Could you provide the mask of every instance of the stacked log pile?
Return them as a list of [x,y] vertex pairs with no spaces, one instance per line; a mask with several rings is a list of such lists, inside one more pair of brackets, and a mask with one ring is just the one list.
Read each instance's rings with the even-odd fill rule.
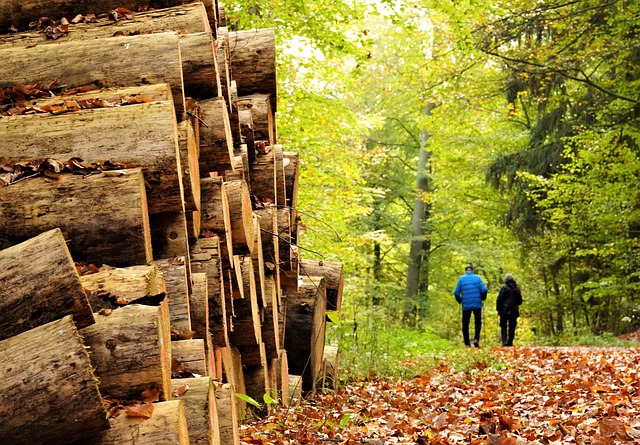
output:
[[[0,0],[0,223],[0,408],[0,443],[99,444],[238,444],[238,427],[248,407],[235,393],[244,393],[260,402],[266,393],[286,404],[328,378],[325,351],[326,310],[339,311],[342,297],[342,264],[300,259],[297,205],[299,159],[276,142],[275,120],[277,103],[274,30],[266,29],[231,32],[226,27],[223,5],[210,1],[186,4],[173,0],[101,0],[26,2]],[[337,351],[331,350],[331,376],[337,371]]]

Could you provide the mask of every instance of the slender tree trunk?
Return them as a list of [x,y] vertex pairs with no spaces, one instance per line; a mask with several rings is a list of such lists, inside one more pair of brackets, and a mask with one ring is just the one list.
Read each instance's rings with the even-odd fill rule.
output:
[[[422,271],[424,263],[428,265],[429,253],[426,249],[430,246],[425,240],[425,225],[429,212],[429,207],[423,196],[429,189],[428,176],[429,166],[428,168],[430,154],[427,150],[427,142],[429,135],[426,128],[422,128],[421,133],[420,153],[417,172],[416,193],[412,222],[412,238],[409,257],[406,286],[404,317],[405,322],[417,313],[416,299],[420,290],[421,275],[424,283],[428,283],[428,271]],[[428,117],[435,105],[427,104],[424,113]]]

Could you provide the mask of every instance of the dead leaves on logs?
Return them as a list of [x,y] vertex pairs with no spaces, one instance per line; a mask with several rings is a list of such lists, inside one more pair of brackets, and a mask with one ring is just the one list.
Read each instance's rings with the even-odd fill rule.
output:
[[80,158],[74,157],[65,162],[52,158],[48,158],[41,160],[14,163],[10,158],[0,158],[0,187],[11,185],[26,179],[38,176],[45,176],[52,179],[59,179],[61,174],[73,174],[85,176],[102,173],[108,176],[118,176],[122,174],[116,171],[119,170],[138,167],[136,165],[119,163],[108,160],[101,163],[86,163]]

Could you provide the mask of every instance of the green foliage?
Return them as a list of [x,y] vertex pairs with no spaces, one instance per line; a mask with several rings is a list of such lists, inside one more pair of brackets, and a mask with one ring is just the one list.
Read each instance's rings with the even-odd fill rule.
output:
[[257,408],[261,408],[261,404],[251,397],[245,394],[241,393],[234,393],[234,396],[244,401]]

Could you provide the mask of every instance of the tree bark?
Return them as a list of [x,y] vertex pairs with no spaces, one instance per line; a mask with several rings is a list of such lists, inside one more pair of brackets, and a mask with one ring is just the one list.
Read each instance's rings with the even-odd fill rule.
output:
[[246,96],[258,93],[270,95],[272,111],[277,111],[277,89],[275,55],[275,33],[273,28],[267,29],[256,29],[229,33],[229,55],[232,78],[237,82],[238,96]]
[[188,331],[192,330],[190,313],[189,300],[190,286],[189,286],[191,274],[189,261],[182,257],[176,257],[167,259],[157,260],[153,262],[161,271],[164,277],[166,288],[170,320],[172,331]]
[[57,43],[26,48],[8,48],[0,49],[0,60],[10,60],[11,63],[0,64],[0,86],[11,86],[16,83],[22,84],[49,83],[57,80],[58,84],[70,88],[86,87],[91,89],[161,83],[168,83],[172,91],[177,117],[185,111],[179,37],[176,33],[159,33]]
[[14,245],[53,228],[59,227],[68,243],[69,250],[76,261],[88,261],[96,264],[107,263],[116,266],[123,266],[146,263],[152,259],[151,240],[142,172],[138,168],[121,170],[122,175],[117,177],[98,174],[85,177],[63,173],[57,181],[44,177],[31,178],[5,188],[5,199],[0,201],[0,218],[3,222],[0,232],[0,239]]
[[84,0],[80,2],[72,0],[55,0],[44,3],[34,0],[22,0],[18,2],[10,0],[0,0],[0,32],[7,33],[12,24],[17,27],[25,27],[32,21],[45,16],[57,19],[64,17],[72,18],[79,14],[93,14],[98,15],[117,8],[126,8],[135,12],[139,7],[165,8],[182,5],[182,0]]
[[154,102],[119,107],[84,110],[60,115],[41,114],[6,117],[0,120],[0,152],[5,156],[11,157],[14,162],[29,161],[50,157],[65,161],[72,157],[80,157],[86,162],[101,162],[108,160],[143,167],[145,181],[149,189],[147,193],[149,212],[154,213],[183,210],[182,179],[178,148],[178,133],[174,109],[170,102]]
[[181,400],[185,408],[186,417],[189,431],[190,445],[221,445],[219,425],[218,427],[218,413],[214,388],[214,384],[210,377],[199,377],[201,378],[179,379],[172,379],[172,386],[175,392],[186,385],[188,389],[182,395],[178,395],[176,399]]
[[338,262],[331,262],[320,260],[306,259],[302,259],[300,263],[301,275],[306,276],[320,276],[325,277],[327,298],[327,311],[340,311],[342,298],[344,277],[343,276],[343,264]]
[[77,326],[82,328],[95,323],[91,306],[83,289],[74,264],[60,229],[56,228],[41,234],[22,243],[0,251],[0,284],[0,341],[52,321],[66,315],[72,315]]
[[250,183],[252,195],[260,202],[266,205],[276,205],[276,169],[275,152],[272,150],[263,155],[257,155],[251,165],[251,172]]
[[141,99],[146,99],[153,102],[164,101],[172,101],[172,93],[169,85],[165,83],[157,83],[159,84],[144,85],[129,87],[116,87],[93,90],[81,93],[41,98],[32,98],[28,100],[28,105],[35,107],[43,107],[47,105],[59,105],[69,101],[81,101],[91,99],[99,99],[107,102],[118,103],[121,101],[125,101],[130,97]]
[[326,321],[326,285],[323,277],[304,277],[299,292],[287,294],[285,345],[287,352],[290,372],[303,376],[304,389],[313,389],[320,373],[324,348]]
[[99,380],[101,393],[110,398],[139,400],[142,392],[149,388],[156,388],[160,393],[161,400],[170,399],[171,360],[170,331],[167,303],[163,303],[158,307],[133,304],[115,310],[109,315],[97,315],[95,324],[79,331],[88,345],[92,365]]
[[181,400],[173,400],[153,404],[153,413],[150,418],[132,417],[127,416],[123,413],[111,421],[111,428],[104,432],[84,440],[74,445],[120,445],[124,444],[147,445],[190,445],[188,428],[184,405]]
[[221,79],[222,97],[224,97],[226,103],[230,108],[234,102],[231,93],[231,83],[232,75],[229,60],[230,55],[229,52],[229,33],[227,27],[217,27],[217,39],[216,43],[217,51],[217,61],[219,69],[219,72]]
[[63,444],[109,428],[104,405],[98,389],[98,382],[94,376],[89,356],[70,316],[66,316],[59,320],[48,323],[0,342],[0,355],[2,359],[0,370],[0,419],[0,442],[4,444],[29,445],[36,443]]
[[233,170],[233,161],[234,157],[233,140],[227,107],[224,100],[216,98],[199,101],[198,105],[200,114],[203,123],[200,127],[200,173],[201,177],[208,177],[211,172],[223,173],[227,170]]

